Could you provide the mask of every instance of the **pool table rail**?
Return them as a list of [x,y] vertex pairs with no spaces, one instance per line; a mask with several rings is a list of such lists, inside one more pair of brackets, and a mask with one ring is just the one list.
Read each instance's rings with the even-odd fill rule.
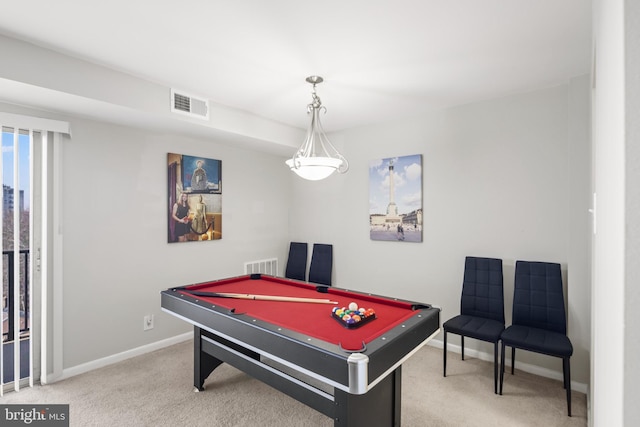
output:
[[[332,418],[335,426],[387,425],[400,426],[401,378],[402,364],[418,351],[440,331],[439,309],[426,304],[409,302],[407,313],[400,322],[369,337],[360,350],[345,350],[338,344],[277,325],[228,308],[206,299],[183,293],[184,288],[171,288],[161,292],[161,309],[191,324],[194,329],[194,385],[197,391],[204,391],[204,383],[211,373],[224,362],[236,368]],[[331,292],[342,292],[356,297],[387,298],[339,288],[331,288]],[[389,298],[389,303],[406,305],[406,301]]]

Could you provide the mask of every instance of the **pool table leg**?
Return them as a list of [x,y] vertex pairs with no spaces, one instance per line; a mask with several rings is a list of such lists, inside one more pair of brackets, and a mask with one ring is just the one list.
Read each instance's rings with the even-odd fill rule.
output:
[[401,365],[366,394],[360,395],[355,395],[336,389],[334,396],[336,407],[336,414],[334,420],[334,427],[371,426],[386,426],[399,427],[401,423]]
[[202,329],[194,325],[194,385],[197,391],[204,391],[204,381],[213,371],[218,366],[224,362],[202,351]]

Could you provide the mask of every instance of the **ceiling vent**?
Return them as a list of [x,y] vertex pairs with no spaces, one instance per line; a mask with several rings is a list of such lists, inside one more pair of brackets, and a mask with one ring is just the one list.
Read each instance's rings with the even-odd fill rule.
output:
[[209,120],[209,104],[207,100],[190,95],[182,91],[177,91],[173,89],[171,91],[171,111],[177,113],[205,120]]

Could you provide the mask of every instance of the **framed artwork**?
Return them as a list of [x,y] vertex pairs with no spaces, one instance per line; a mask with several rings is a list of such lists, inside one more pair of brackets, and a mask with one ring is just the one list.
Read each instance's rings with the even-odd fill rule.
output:
[[369,174],[370,191],[369,206],[370,239],[383,241],[422,242],[422,155],[412,155],[400,157],[388,158],[370,161]]
[[173,153],[168,153],[167,158],[168,188],[168,243],[182,242],[218,240],[222,238],[222,211],[221,207],[222,189],[222,169],[220,160]]
[[182,169],[182,182],[187,192],[192,193],[221,193],[221,160],[208,159],[186,155],[182,155],[183,168]]

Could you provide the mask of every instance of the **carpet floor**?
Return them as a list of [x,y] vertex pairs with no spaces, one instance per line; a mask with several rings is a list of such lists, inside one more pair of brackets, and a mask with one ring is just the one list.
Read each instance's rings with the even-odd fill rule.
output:
[[[7,393],[0,400],[0,404],[70,404],[70,426],[86,427],[91,426],[203,426],[242,427],[246,426],[309,427],[333,426],[331,419],[226,364],[217,368],[205,382],[206,391],[196,393],[192,384],[192,344],[185,342],[48,385]],[[403,365],[402,390],[402,425],[406,427],[445,426],[545,426],[587,426],[587,403],[585,394],[573,391],[572,396],[572,417],[567,417],[566,396],[561,382],[518,371],[512,376],[507,367],[502,396],[493,393],[493,363],[467,357],[463,362],[457,353],[449,353],[446,379],[442,374],[442,349],[425,346]]]

